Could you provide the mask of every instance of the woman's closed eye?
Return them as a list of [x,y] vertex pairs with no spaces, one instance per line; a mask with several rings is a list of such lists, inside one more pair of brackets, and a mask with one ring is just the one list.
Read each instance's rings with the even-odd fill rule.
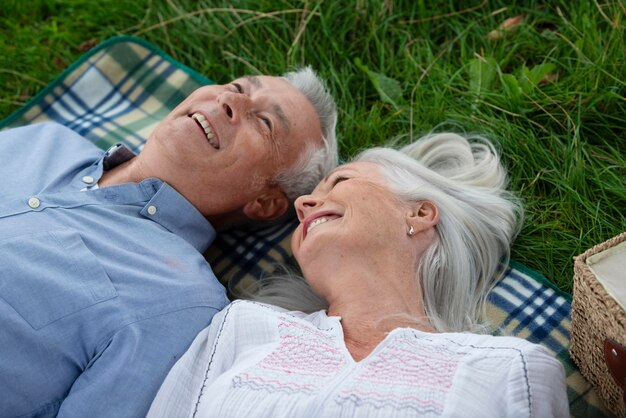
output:
[[345,181],[349,179],[348,177],[338,176],[337,176],[332,180],[331,187],[331,188],[335,186],[339,183],[343,181]]

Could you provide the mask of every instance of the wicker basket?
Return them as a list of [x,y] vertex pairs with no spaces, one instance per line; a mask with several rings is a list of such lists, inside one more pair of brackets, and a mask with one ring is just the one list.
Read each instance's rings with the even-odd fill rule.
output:
[[[624,391],[626,372],[626,351],[620,351],[626,344],[626,315],[622,293],[626,290],[626,269],[619,266],[626,266],[626,232],[592,248],[575,258],[574,268],[575,272],[572,311],[570,354],[584,376],[593,384],[609,410],[619,417],[626,417],[626,398]],[[612,270],[602,269],[603,260],[610,260],[605,264],[612,263]],[[610,277],[612,281],[607,281],[605,277]]]

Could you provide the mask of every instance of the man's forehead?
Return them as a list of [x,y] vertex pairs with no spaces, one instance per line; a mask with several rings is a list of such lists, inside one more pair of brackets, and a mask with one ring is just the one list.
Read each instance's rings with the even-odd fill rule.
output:
[[261,88],[262,87],[262,83],[259,77],[258,76],[254,76],[249,75],[242,77],[246,80],[252,85],[257,88]]
[[[294,120],[303,116],[303,106],[310,108],[314,113],[319,124],[317,114],[307,98],[288,81],[280,77],[265,75],[244,75],[237,80],[243,80],[251,86],[250,94],[253,96],[262,91],[269,92],[273,89],[277,89],[276,94],[270,94],[267,98],[266,104],[267,108],[275,117],[285,135],[290,136]],[[308,121],[315,120],[312,116],[305,119]],[[310,132],[307,131],[304,136],[309,137]],[[318,139],[322,140],[321,134]]]
[[265,88],[278,87],[279,84],[282,87],[292,86],[288,81],[281,77],[274,76],[268,75],[245,75],[241,77],[240,76],[239,80],[244,80],[248,83],[253,87],[258,89]]
[[295,89],[291,83],[285,79],[281,77],[266,75],[247,75],[240,77],[236,80],[244,81],[248,84],[255,89],[273,89],[290,90],[296,93],[301,93],[296,89]]
[[[279,102],[272,102],[270,106],[270,110],[275,114],[278,120],[281,125],[282,130],[288,135],[290,130],[290,120],[281,106]],[[280,78],[275,77],[271,76],[259,76],[247,75],[242,77],[255,88],[260,89],[264,87],[264,85],[262,81],[262,77],[280,80]]]

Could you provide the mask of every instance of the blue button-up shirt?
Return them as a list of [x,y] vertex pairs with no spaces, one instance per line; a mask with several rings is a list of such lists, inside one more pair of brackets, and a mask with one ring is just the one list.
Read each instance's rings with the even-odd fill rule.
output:
[[197,334],[227,302],[223,286],[218,282],[202,255],[215,236],[213,227],[185,198],[164,182],[154,179],[102,188],[93,187],[106,169],[135,156],[127,148],[118,146],[105,153],[72,131],[56,124],[46,123],[4,131],[0,137],[0,416],[138,417],[144,415],[169,369],[184,352]]

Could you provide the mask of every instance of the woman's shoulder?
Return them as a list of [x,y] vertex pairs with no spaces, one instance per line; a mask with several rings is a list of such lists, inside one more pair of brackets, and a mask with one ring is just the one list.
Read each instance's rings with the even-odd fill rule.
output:
[[543,346],[517,337],[507,336],[497,336],[486,334],[460,333],[428,333],[412,330],[405,329],[406,334],[410,335],[414,338],[445,348],[448,350],[467,355],[472,354],[479,356],[486,356],[490,353],[512,358],[516,357],[525,361],[529,358],[544,358],[550,361],[559,362],[555,358],[553,353]]
[[420,346],[420,352],[431,353],[433,358],[449,360],[451,364],[455,364],[469,376],[477,377],[482,376],[482,381],[499,382],[497,381],[518,382],[523,386],[530,384],[534,385],[544,379],[556,382],[564,380],[564,368],[553,352],[542,346],[517,337],[462,333],[427,333],[413,331],[405,334],[405,338],[414,338],[417,344],[426,346],[425,350]]
[[250,300],[238,299],[230,303],[224,310],[238,313],[239,312],[255,311],[268,312],[281,312],[286,310],[282,308],[274,305]]
[[230,315],[239,315],[247,313],[264,314],[273,316],[287,314],[297,317],[304,317],[308,314],[296,311],[290,311],[284,308],[266,303],[251,300],[239,299],[232,302],[224,308],[224,312]]
[[467,416],[478,416],[487,404],[492,411],[500,411],[502,416],[516,416],[520,415],[539,416],[567,416],[567,401],[564,368],[552,352],[543,346],[517,337],[462,333],[428,333],[404,329],[401,336],[419,346],[412,350],[402,350],[408,353],[419,353],[415,361],[440,366],[430,373],[437,373],[437,383],[449,378],[451,395],[448,401],[450,409],[458,408]]
[[271,318],[286,317],[307,322],[314,322],[313,319],[319,316],[326,317],[323,311],[308,313],[297,311],[291,311],[278,306],[260,302],[248,300],[235,300],[225,307],[220,316],[225,319],[228,317],[232,320],[234,318],[249,318],[252,320],[262,320],[265,318]]

